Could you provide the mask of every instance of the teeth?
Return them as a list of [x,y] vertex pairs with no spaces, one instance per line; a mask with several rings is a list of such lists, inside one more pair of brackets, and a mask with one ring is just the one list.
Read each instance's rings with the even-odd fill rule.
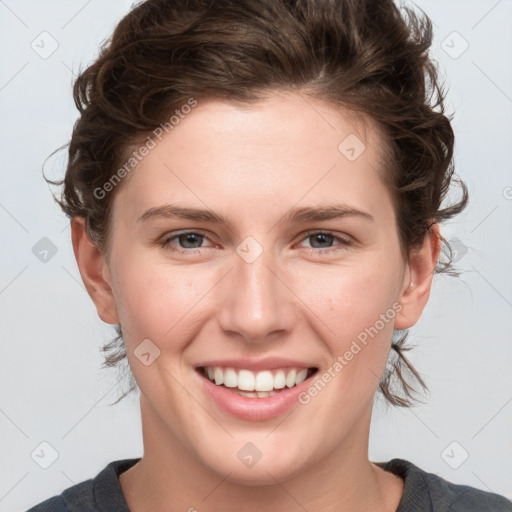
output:
[[236,392],[243,396],[265,398],[276,394],[275,390],[294,387],[304,381],[308,375],[308,369],[304,368],[279,369],[270,371],[266,370],[255,373],[246,369],[237,369],[230,367],[226,368],[218,367],[206,367],[205,371],[211,381],[214,381],[216,385],[223,385],[229,388],[237,388]]
[[307,377],[308,370],[306,369],[304,369],[298,372],[297,373],[295,380],[295,382],[297,385],[304,381]]
[[240,370],[238,374],[238,383],[237,387],[242,390],[249,391],[255,391],[255,378],[253,373],[248,370]]
[[237,394],[238,394],[245,397],[252,398],[257,398],[257,393],[253,392],[248,392],[238,391]]
[[252,398],[265,398],[273,396],[277,394],[278,393],[274,391],[264,392],[254,392],[234,391],[238,394],[245,397]]
[[215,367],[214,370],[214,375],[215,383],[218,385],[222,385],[224,381],[224,374],[221,368],[219,367]]
[[274,388],[277,389],[281,389],[285,387],[286,383],[286,376],[284,371],[282,370],[278,370],[274,376]]
[[286,386],[289,388],[293,387],[295,385],[296,371],[295,369],[292,369],[288,374],[286,378]]
[[224,373],[224,385],[227,387],[233,388],[237,387],[237,383],[238,381],[236,372],[231,368],[227,368],[225,372]]
[[272,375],[270,371],[261,371],[256,375],[255,382],[255,389],[261,392],[271,391],[274,386],[274,380]]

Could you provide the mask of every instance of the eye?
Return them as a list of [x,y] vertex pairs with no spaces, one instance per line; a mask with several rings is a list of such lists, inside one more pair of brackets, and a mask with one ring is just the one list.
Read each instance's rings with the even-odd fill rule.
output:
[[[164,237],[159,243],[160,246],[171,251],[184,254],[198,252],[198,250],[209,246],[203,246],[203,242],[208,239],[205,235],[199,232],[189,231],[174,234]],[[353,244],[352,240],[347,237],[342,237],[326,231],[309,232],[303,240],[311,239],[313,247],[308,251],[313,254],[320,255],[331,254],[345,249]],[[332,246],[333,242],[337,242],[339,246]]]
[[[342,237],[326,231],[309,232],[303,240],[312,240],[313,248],[309,252],[320,255],[327,254],[331,254],[335,252],[342,251],[354,243],[347,237]],[[338,242],[339,246],[338,247],[330,245],[334,242]],[[318,245],[321,247],[316,247],[313,245]]]
[[[184,253],[197,252],[193,249],[198,249],[202,247],[202,242],[208,238],[204,235],[197,232],[188,231],[175,234],[165,237],[159,244],[160,246],[179,253]],[[176,240],[181,246],[177,247],[171,243]]]

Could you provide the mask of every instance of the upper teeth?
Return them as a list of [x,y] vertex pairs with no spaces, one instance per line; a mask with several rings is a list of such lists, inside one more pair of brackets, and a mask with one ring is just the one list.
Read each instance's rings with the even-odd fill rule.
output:
[[205,369],[210,380],[214,381],[217,385],[221,385],[246,391],[270,391],[274,389],[281,389],[286,386],[290,388],[303,382],[307,378],[308,368],[289,368],[274,370],[265,370],[256,373],[246,369],[237,369],[230,367],[225,368],[221,367],[206,367]]

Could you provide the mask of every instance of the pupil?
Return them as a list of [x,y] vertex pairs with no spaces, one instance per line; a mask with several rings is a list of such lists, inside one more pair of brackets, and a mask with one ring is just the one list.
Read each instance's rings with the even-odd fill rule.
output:
[[319,239],[320,239],[320,243],[322,243],[322,238],[324,243],[325,242],[327,238],[327,242],[328,241],[333,238],[332,235],[326,234],[317,234],[312,236],[315,241]]
[[180,243],[184,243],[185,247],[190,248],[196,248],[187,246],[188,242],[189,243],[193,244],[198,242],[198,236],[200,239],[201,235],[193,234],[194,233],[189,233],[180,236]]

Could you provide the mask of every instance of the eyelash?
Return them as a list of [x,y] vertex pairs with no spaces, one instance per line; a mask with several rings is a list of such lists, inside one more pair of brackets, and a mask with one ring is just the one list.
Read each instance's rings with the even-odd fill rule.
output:
[[[334,241],[338,242],[344,247],[336,247],[324,249],[313,248],[309,248],[309,252],[317,256],[330,255],[344,250],[353,245],[353,242],[347,238],[341,237],[329,231],[313,231],[306,234],[302,240],[307,239],[316,235],[327,235],[332,237]],[[180,254],[193,253],[198,252],[201,248],[186,249],[173,247],[169,243],[176,239],[177,239],[181,236],[185,236],[191,234],[199,235],[200,237],[208,239],[208,237],[200,232],[192,231],[185,231],[165,238],[158,243],[161,247]]]

